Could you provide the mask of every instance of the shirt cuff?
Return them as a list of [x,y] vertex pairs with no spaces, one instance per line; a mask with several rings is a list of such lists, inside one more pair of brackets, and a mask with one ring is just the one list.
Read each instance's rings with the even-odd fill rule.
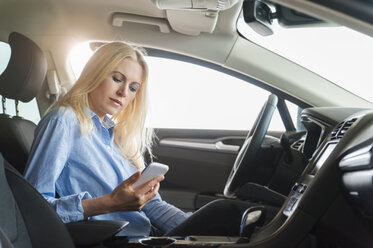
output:
[[88,192],[80,192],[82,193],[62,197],[58,199],[56,199],[55,206],[56,211],[59,216],[64,223],[74,222],[84,220],[84,210],[82,206],[82,200],[89,199],[93,198],[92,197]]

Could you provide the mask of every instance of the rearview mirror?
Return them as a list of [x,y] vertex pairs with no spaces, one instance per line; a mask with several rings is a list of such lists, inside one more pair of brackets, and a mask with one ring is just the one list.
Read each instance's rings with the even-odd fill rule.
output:
[[273,20],[277,19],[278,24],[286,28],[305,26],[326,26],[326,22],[294,10],[280,5],[271,3],[267,1],[261,0],[245,0],[243,4],[243,14],[245,22],[255,31],[261,35],[265,36],[273,34],[273,27],[272,29]]
[[276,5],[276,15],[278,22],[281,26],[291,28],[291,27],[308,26],[325,26],[325,21],[318,19],[315,18],[295,10],[278,5]]
[[268,4],[261,1],[253,0],[248,0],[243,2],[243,14],[245,22],[255,31],[260,34],[264,36],[267,36],[273,34],[273,31],[271,26],[272,24],[272,20],[274,19],[273,14],[271,10],[271,6]]

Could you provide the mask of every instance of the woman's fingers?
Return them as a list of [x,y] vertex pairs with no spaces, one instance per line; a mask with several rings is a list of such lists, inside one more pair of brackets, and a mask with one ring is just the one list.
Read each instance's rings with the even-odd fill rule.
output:
[[163,180],[165,176],[159,176],[134,189],[133,190],[132,186],[139,178],[141,174],[140,172],[137,172],[117,186],[109,196],[110,196],[114,212],[115,211],[132,211],[141,210],[143,206],[151,200],[158,192],[160,186],[159,182]]
[[159,183],[155,184],[152,188],[151,186],[150,190],[145,193],[143,193],[142,198],[143,196],[142,201],[143,199],[143,204],[140,209],[147,203],[157,195],[155,194],[157,194],[160,187],[160,184]]
[[140,178],[141,174],[141,173],[142,172],[138,171],[135,173],[126,180],[122,182],[128,185],[132,185],[131,186]]
[[145,194],[148,194],[151,199],[158,193],[160,186],[160,185],[158,182],[156,185],[151,188],[152,189]]
[[140,193],[145,194],[155,189],[158,184],[158,190],[159,188],[159,181],[160,183],[163,179],[164,181],[164,176],[162,175],[156,177],[142,185],[137,188],[136,189],[135,191]]

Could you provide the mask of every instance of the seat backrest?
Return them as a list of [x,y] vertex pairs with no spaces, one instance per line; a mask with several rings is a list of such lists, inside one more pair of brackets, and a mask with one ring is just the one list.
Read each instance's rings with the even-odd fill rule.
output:
[[[47,67],[46,59],[42,51],[33,41],[21,34],[14,32],[9,35],[9,44],[11,48],[11,56],[7,67],[0,77],[0,94],[5,98],[13,99],[18,101],[27,102],[31,101],[38,93],[44,81],[46,75]],[[6,160],[10,162],[20,173],[23,173],[34,136],[35,124],[18,116],[12,117],[5,113],[0,115],[0,151]]]
[[50,205],[11,165],[6,162],[0,154],[0,228],[12,245],[16,248],[26,248],[30,247],[45,248],[66,248],[75,247],[66,227],[54,210]]

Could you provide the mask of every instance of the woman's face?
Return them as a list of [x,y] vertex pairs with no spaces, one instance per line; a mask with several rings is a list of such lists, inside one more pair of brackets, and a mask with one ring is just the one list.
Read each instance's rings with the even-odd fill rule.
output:
[[97,88],[88,94],[89,106],[93,112],[95,112],[102,121],[106,114],[113,115],[118,113],[126,108],[134,99],[138,90],[139,90],[142,82],[143,74],[143,70],[140,64],[128,58],[127,58],[120,61],[115,68],[100,84]]

